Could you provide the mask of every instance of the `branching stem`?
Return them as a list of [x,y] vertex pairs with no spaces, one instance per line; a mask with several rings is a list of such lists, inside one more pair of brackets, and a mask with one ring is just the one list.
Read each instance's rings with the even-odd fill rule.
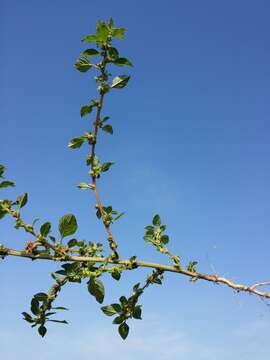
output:
[[[256,288],[259,286],[265,286],[270,284],[270,282],[258,283],[251,285],[246,285],[237,283],[231,280],[221,276],[213,274],[205,274],[198,272],[191,272],[185,269],[179,267],[145,261],[136,260],[137,267],[146,268],[150,268],[160,270],[164,272],[171,272],[181,274],[188,277],[192,279],[199,279],[207,281],[218,284],[223,284],[239,292],[246,292],[254,294],[259,296],[263,298],[270,299],[270,292],[261,291]],[[4,250],[0,250],[0,254],[7,256],[13,256],[29,258],[33,260],[43,260],[83,262],[104,263],[106,262],[111,264],[128,265],[130,264],[130,260],[123,259],[109,260],[105,258],[101,257],[75,256],[69,256],[64,260],[60,260],[56,259],[53,255],[45,254],[39,254],[37,255],[29,254],[24,251],[19,251],[5,248]]]

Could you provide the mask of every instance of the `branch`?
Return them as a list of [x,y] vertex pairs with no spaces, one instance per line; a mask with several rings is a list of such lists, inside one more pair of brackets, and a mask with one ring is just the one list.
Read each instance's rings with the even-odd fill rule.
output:
[[[173,266],[145,261],[136,260],[137,267],[150,268],[160,270],[166,272],[171,272],[180,274],[188,277],[195,281],[200,279],[218,284],[223,284],[239,292],[247,292],[258,296],[266,299],[270,299],[270,292],[259,291],[256,287],[270,285],[270,281],[266,282],[257,283],[250,286],[242,284],[238,284],[231,280],[214,274],[205,274],[198,272],[192,272],[177,266]],[[130,269],[130,260],[124,259],[110,259],[102,257],[76,256],[67,256],[65,259],[61,258],[58,259],[52,255],[46,254],[38,254],[36,255],[27,253],[24,251],[19,251],[5,248],[5,249],[0,250],[0,256],[15,256],[20,257],[29,258],[33,260],[44,260],[61,261],[59,262],[68,261],[84,262],[103,263],[108,263],[112,264],[125,265]]]

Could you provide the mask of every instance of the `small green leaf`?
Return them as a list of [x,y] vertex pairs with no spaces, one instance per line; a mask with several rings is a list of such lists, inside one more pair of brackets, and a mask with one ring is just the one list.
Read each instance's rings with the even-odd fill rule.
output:
[[94,189],[94,186],[91,184],[89,184],[82,182],[80,183],[79,183],[77,187],[80,189],[84,189],[82,190],[89,189]]
[[133,64],[126,58],[120,58],[116,59],[113,63],[118,66],[129,66],[133,67]]
[[72,247],[76,246],[78,243],[76,239],[70,239],[72,240],[68,241],[68,246],[69,248]]
[[28,200],[28,194],[26,193],[24,193],[18,197],[16,201],[16,202],[18,205],[19,209],[25,206]]
[[196,261],[190,261],[187,267],[187,270],[193,273],[197,272],[196,271],[196,265],[199,263]]
[[59,226],[58,226],[62,239],[67,236],[72,235],[75,233],[78,227],[77,223],[76,218],[73,214],[67,214],[60,218],[59,222]]
[[3,174],[4,174],[6,168],[4,168],[6,167],[1,164],[0,165],[0,178],[3,178]]
[[31,310],[34,315],[38,315],[40,311],[39,306],[39,301],[34,297],[31,301]]
[[121,324],[118,329],[119,333],[123,340],[125,340],[127,338],[129,331],[129,326],[125,323],[127,322],[125,322]]
[[82,52],[82,55],[85,56],[89,57],[90,58],[96,56],[100,54],[99,51],[98,51],[95,49],[91,49],[93,48],[89,49],[88,49]]
[[98,279],[94,277],[91,277],[88,283],[88,290],[90,294],[94,296],[97,301],[97,302],[102,303],[104,299],[104,295],[105,291],[103,283]]
[[138,305],[134,307],[133,310],[132,314],[133,318],[138,319],[142,319],[141,317],[142,309],[141,311],[141,307],[142,306]]
[[103,132],[104,131],[108,133],[113,134],[113,129],[111,125],[108,124],[102,127]]
[[22,312],[23,317],[24,315],[24,320],[25,320],[30,323],[33,323],[34,321],[32,317],[32,316],[25,312]]
[[145,242],[150,243],[154,242],[153,241],[153,237],[151,236],[144,236],[144,238],[143,238]]
[[86,72],[94,65],[92,64],[88,61],[87,57],[81,57],[76,61],[75,65],[74,65],[77,70],[81,72]]
[[161,220],[159,215],[158,214],[154,216],[152,221],[153,225],[158,226],[162,225],[161,224]]
[[111,275],[114,279],[118,281],[118,279],[119,281],[121,277],[121,273],[118,269],[114,269],[112,273],[111,274]]
[[97,39],[96,35],[90,34],[88,35],[81,40],[82,42],[86,42],[91,43],[96,41]]
[[15,183],[10,181],[4,181],[0,183],[0,188],[13,187],[15,186]]
[[112,33],[112,36],[118,39],[123,39],[126,31],[128,29],[122,28],[115,28]]
[[128,301],[126,297],[125,296],[121,296],[120,299],[119,299],[122,305],[126,305]]
[[125,322],[125,317],[123,315],[119,315],[121,316],[117,316],[113,321],[113,324],[121,324],[124,320]]
[[119,58],[119,54],[118,50],[114,47],[109,47],[108,52],[111,60],[113,61],[118,59]]
[[127,84],[130,78],[131,77],[126,75],[122,75],[120,76],[116,76],[113,80],[111,87],[112,88],[124,88]]
[[39,301],[43,301],[41,302],[47,301],[48,295],[45,293],[38,293],[34,295],[34,298]]
[[43,337],[44,337],[47,331],[46,327],[43,325],[41,325],[38,329],[39,334]]
[[51,228],[51,223],[49,222],[45,222],[40,228],[40,233],[42,236],[47,237],[50,232]]
[[108,171],[110,168],[114,163],[112,162],[105,162],[107,163],[103,163],[101,167],[101,171],[104,172]]
[[161,237],[161,241],[163,244],[167,244],[169,241],[169,236],[167,235],[162,235]]
[[96,32],[97,38],[97,40],[101,42],[105,42],[107,39],[109,34],[109,30],[106,24],[102,21],[98,21]]
[[81,108],[80,113],[81,117],[83,117],[90,113],[91,113],[91,112],[93,108],[93,106],[91,105],[86,105],[82,107]]
[[71,139],[68,145],[68,147],[75,149],[76,148],[80,148],[84,142],[85,141],[85,137],[84,136],[80,136],[80,137],[73,138],[72,141]]
[[110,316],[111,316],[119,312],[121,312],[122,309],[120,305],[118,304],[110,304],[112,305],[102,307],[101,309],[105,315]]

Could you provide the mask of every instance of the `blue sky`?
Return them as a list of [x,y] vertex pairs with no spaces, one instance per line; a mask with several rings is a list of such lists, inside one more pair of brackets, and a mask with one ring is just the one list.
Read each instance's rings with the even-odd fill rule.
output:
[[[270,63],[269,25],[270,5],[268,1],[143,1],[33,1],[5,1],[1,3],[0,111],[1,124],[0,162],[8,167],[8,178],[17,182],[17,188],[6,191],[1,197],[14,197],[27,190],[30,202],[23,212],[26,220],[52,221],[56,233],[58,220],[64,214],[74,212],[79,222],[78,237],[95,241],[105,240],[103,228],[96,220],[93,209],[94,199],[76,188],[77,183],[87,180],[87,169],[84,164],[85,152],[67,149],[67,142],[88,128],[88,120],[79,117],[79,108],[97,94],[92,78],[75,70],[73,65],[83,46],[79,39],[94,31],[97,20],[113,17],[118,25],[128,28],[126,40],[119,43],[120,52],[134,63],[134,68],[125,70],[133,76],[127,88],[111,93],[105,101],[104,115],[109,115],[115,131],[115,136],[103,135],[97,150],[103,160],[116,162],[114,168],[99,182],[103,203],[127,213],[114,227],[122,256],[136,255],[141,259],[167,261],[142,241],[144,226],[150,222],[153,215],[158,212],[168,227],[171,250],[182,257],[184,264],[192,259],[199,261],[199,270],[218,273],[240,282],[251,283],[269,279],[270,195],[269,189],[270,171],[269,163]],[[109,357],[147,359],[152,356],[159,360],[190,358],[196,356],[197,360],[264,359],[269,353],[270,312],[258,298],[232,292],[224,287],[201,283],[191,284],[187,279],[168,274],[163,287],[152,287],[143,298],[143,322],[132,322],[130,337],[123,343],[109,319],[102,314],[84,286],[73,285],[62,291],[58,304],[72,309],[66,316],[71,325],[63,327],[51,326],[45,340],[41,338],[21,320],[21,311],[27,310],[32,294],[48,288],[51,282],[49,273],[57,269],[57,265],[11,258],[1,263],[0,334],[1,353],[5,359],[35,359],[38,351],[40,359],[56,359],[64,355],[67,360],[78,357],[83,360],[91,356],[99,360]],[[106,279],[107,293],[105,303],[114,302],[121,294],[128,294],[133,284],[146,277],[145,270],[126,274],[120,284]],[[29,237],[13,229],[11,220],[5,219],[0,226],[0,242],[20,249]]]

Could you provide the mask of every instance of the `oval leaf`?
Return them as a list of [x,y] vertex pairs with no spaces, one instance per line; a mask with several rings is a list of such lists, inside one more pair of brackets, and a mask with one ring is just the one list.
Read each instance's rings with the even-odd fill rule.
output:
[[153,225],[158,226],[162,225],[161,224],[161,220],[159,215],[158,214],[154,216],[152,221]]
[[116,76],[113,80],[111,87],[112,88],[124,88],[127,84],[130,78],[131,77],[126,75],[122,75],[120,76]]
[[59,221],[59,230],[62,239],[67,236],[72,235],[75,233],[78,227],[77,223],[76,218],[73,214],[66,214],[68,215],[64,215]]
[[125,340],[127,338],[129,331],[129,326],[125,323],[127,322],[125,322],[121,324],[118,329],[119,333],[123,340]]
[[0,183],[0,188],[10,187],[14,187],[15,185],[15,183],[10,181],[4,181]]
[[88,283],[88,290],[90,294],[94,296],[97,302],[102,303],[104,299],[104,295],[105,291],[103,283],[99,280],[93,277],[91,277]]
[[80,57],[76,62],[74,66],[75,66],[75,68],[81,72],[86,72],[94,65],[90,63],[86,57]]
[[45,222],[40,228],[40,234],[45,237],[47,237],[47,236],[49,233],[51,229],[51,223],[49,222]]
[[116,65],[121,66],[131,66],[132,68],[133,64],[126,58],[120,58],[116,59],[113,63]]
[[84,142],[85,141],[85,137],[84,136],[73,138],[72,141],[71,139],[68,145],[68,147],[75,149],[76,148],[80,148]]
[[46,327],[42,325],[38,328],[38,330],[39,334],[43,337],[44,337],[47,331]]
[[16,204],[17,202],[19,208],[21,208],[26,205],[26,204],[28,200],[28,194],[26,193],[24,193],[18,197],[16,201]]
[[91,57],[99,55],[99,51],[98,51],[95,49],[94,49],[90,48],[92,49],[88,49],[84,51],[83,51],[82,55],[89,57]]

